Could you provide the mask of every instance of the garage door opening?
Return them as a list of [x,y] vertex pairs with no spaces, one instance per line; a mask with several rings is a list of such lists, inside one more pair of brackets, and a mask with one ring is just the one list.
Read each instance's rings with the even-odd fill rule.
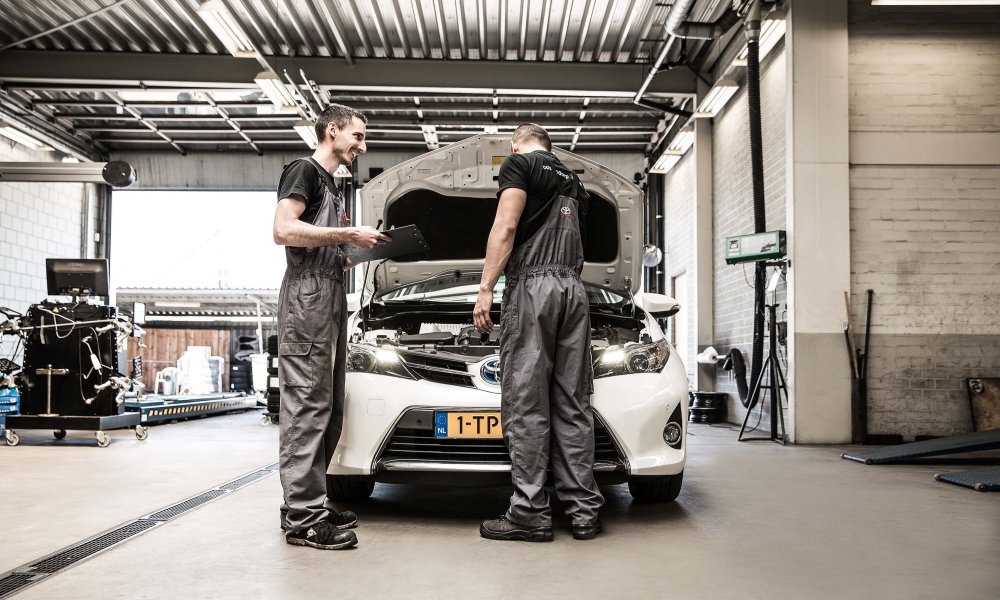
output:
[[112,210],[110,271],[114,288],[171,288],[278,289],[284,270],[283,249],[273,243],[272,234],[275,203],[274,191],[247,192],[193,191],[114,191]]

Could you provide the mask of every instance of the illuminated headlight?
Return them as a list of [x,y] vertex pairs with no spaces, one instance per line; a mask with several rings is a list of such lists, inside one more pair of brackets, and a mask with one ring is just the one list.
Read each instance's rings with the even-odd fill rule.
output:
[[615,346],[608,347],[601,352],[595,353],[594,370],[595,377],[604,377],[637,373],[650,373],[662,371],[669,357],[669,347],[665,339],[656,342],[645,344],[636,344],[622,348]]
[[348,344],[348,355],[346,361],[347,372],[354,372],[371,373],[412,379],[416,379],[400,360],[398,354],[391,348],[383,346],[379,347],[367,344]]

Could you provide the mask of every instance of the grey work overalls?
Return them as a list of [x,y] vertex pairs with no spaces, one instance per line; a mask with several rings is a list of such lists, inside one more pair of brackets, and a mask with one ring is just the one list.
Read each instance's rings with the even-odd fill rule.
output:
[[[282,518],[291,532],[314,526],[328,515],[323,503],[327,497],[326,473],[342,431],[345,394],[347,309],[343,278],[344,254],[338,246],[303,248],[286,246],[286,270],[280,291],[278,317],[280,408],[279,418],[280,430],[279,472],[283,493]],[[322,227],[340,227],[346,223],[343,197],[326,171],[314,160],[308,159],[319,172],[324,185],[323,200],[311,224]]]
[[578,215],[578,200],[561,194],[555,198],[545,222],[537,233],[513,252],[505,268],[506,283],[502,303],[500,352],[501,372],[501,408],[504,437],[511,454],[513,492],[507,518],[515,523],[535,527],[550,527],[552,519],[548,496],[544,488],[550,463],[557,496],[566,503],[573,524],[592,524],[604,500],[593,477],[594,447],[593,418],[589,397],[593,390],[589,304],[580,276],[584,262]]

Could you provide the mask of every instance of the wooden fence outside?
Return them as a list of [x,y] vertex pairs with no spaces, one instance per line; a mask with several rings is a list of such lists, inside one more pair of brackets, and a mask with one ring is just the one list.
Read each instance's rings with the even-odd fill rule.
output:
[[128,349],[128,368],[130,372],[132,358],[138,355],[142,357],[143,363],[142,381],[148,394],[154,392],[155,373],[164,368],[177,365],[177,361],[189,346],[210,346],[212,356],[220,356],[224,359],[223,372],[223,391],[229,390],[230,342],[230,330],[208,329],[158,329],[148,328],[142,340],[146,348],[138,348],[137,338],[129,338]]

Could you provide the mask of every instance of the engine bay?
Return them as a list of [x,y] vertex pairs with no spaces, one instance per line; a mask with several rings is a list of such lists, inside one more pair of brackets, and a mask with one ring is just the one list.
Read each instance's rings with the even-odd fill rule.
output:
[[[462,321],[458,322],[459,313],[448,310],[401,311],[395,315],[385,315],[373,320],[379,326],[362,332],[361,319],[350,341],[357,343],[362,342],[379,346],[388,345],[405,350],[432,353],[448,353],[478,359],[498,352],[501,333],[499,314],[494,315],[494,330],[489,334],[481,334],[471,322],[471,309],[462,310]],[[612,347],[623,347],[652,341],[641,310],[636,309],[636,316],[624,315],[591,307],[591,348],[597,350]]]

